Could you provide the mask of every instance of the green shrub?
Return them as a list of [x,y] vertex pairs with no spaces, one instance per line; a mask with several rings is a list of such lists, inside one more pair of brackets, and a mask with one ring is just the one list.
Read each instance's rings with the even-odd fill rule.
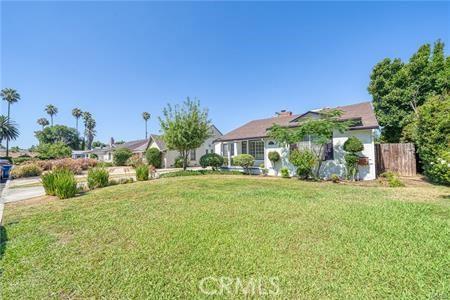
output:
[[125,166],[128,160],[132,155],[132,151],[127,148],[118,148],[114,150],[113,157],[113,161],[114,165],[119,166]]
[[44,160],[51,159],[55,159],[69,157],[71,156],[72,152],[71,148],[69,147],[65,144],[61,142],[55,142],[57,143],[47,144],[41,144],[37,146],[36,151],[38,154],[38,158]]
[[450,185],[450,108],[450,94],[446,94],[430,97],[418,110],[418,115],[416,139],[417,149],[418,153],[423,165],[424,173],[432,182],[440,184]]
[[316,163],[316,158],[315,154],[308,150],[300,151],[296,149],[292,151],[291,152],[289,156],[289,160],[293,165],[297,167],[296,173],[300,179],[308,179],[312,174],[313,169]]
[[58,169],[42,175],[41,180],[44,188],[47,195],[56,195],[59,199],[64,199],[76,196],[77,191],[77,183],[73,172],[68,169]]
[[174,167],[177,168],[182,168],[183,166],[183,158],[180,156],[176,158],[174,163]]
[[270,161],[271,161],[273,165],[278,161],[280,160],[280,154],[276,151],[271,151],[268,153],[268,157]]
[[282,178],[290,178],[290,176],[288,168],[284,167],[280,169],[280,171]]
[[395,173],[391,171],[389,171],[382,173],[380,176],[381,178],[385,178],[386,179],[389,186],[392,187],[403,187],[405,186],[403,182],[399,179]]
[[234,164],[243,168],[246,173],[248,173],[248,168],[252,167],[254,164],[255,159],[254,158],[252,155],[248,154],[240,154],[238,155],[233,157]]
[[364,146],[362,142],[357,138],[353,136],[352,136],[348,138],[343,145],[343,147],[344,151],[348,152],[353,153],[361,152],[364,148]]
[[55,178],[55,173],[53,172],[47,172],[41,176],[41,181],[43,185],[46,195],[49,195],[54,196],[55,194],[55,182],[54,184]]
[[147,165],[141,165],[136,168],[136,175],[137,181],[145,181],[149,179],[149,170]]
[[41,175],[43,170],[42,169],[38,164],[34,163],[30,163],[22,165],[19,166],[15,166],[11,171],[11,177],[14,178],[30,177],[39,176]]
[[88,187],[91,189],[100,188],[108,186],[109,182],[109,173],[106,169],[97,167],[89,170],[88,173],[87,179]]
[[162,153],[156,148],[149,148],[146,153],[147,164],[152,165],[156,168],[161,168],[162,162]]
[[206,154],[201,157],[199,162],[202,167],[205,168],[209,166],[212,167],[213,170],[215,170],[223,165],[224,161],[224,158],[221,156],[215,153],[209,153],[207,154]]
[[348,138],[345,142],[343,146],[344,151],[348,152],[346,153],[344,157],[346,164],[347,175],[348,179],[355,180],[358,172],[358,167],[359,157],[357,153],[363,150],[364,146],[362,142],[357,138],[353,136]]
[[333,174],[330,176],[330,180],[334,183],[338,183],[340,182],[340,178],[337,174]]

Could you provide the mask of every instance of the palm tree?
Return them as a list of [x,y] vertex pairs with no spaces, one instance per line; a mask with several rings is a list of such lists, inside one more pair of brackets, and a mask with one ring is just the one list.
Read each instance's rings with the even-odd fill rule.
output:
[[81,117],[83,112],[78,108],[74,108],[72,111],[72,116],[76,118],[76,129],[78,133],[78,121],[80,117]]
[[15,123],[11,121],[10,121],[8,117],[3,115],[0,115],[0,144],[2,143],[3,139],[10,140],[14,140],[19,136],[19,132]]
[[147,139],[147,122],[150,118],[150,114],[148,112],[144,112],[143,111],[142,116],[145,122],[145,139]]
[[96,121],[92,118],[91,118],[86,121],[85,130],[85,135],[87,139],[86,142],[86,146],[89,151],[92,147],[92,143],[96,133],[95,129],[96,125]]
[[[4,88],[3,90],[2,88],[0,95],[2,99],[8,103],[8,110],[7,117],[9,121],[10,119],[10,105],[19,101],[20,99],[20,95],[15,89],[9,88]],[[8,158],[9,152],[9,139],[6,139],[6,155]]]
[[83,143],[84,147],[82,148],[86,148],[86,137],[87,137],[86,133],[88,132],[87,127],[89,121],[93,119],[92,116],[90,112],[85,111],[85,112],[82,113],[82,117],[84,122],[84,128]]
[[37,124],[41,125],[42,126],[42,130],[44,130],[44,127],[48,125],[49,125],[49,121],[45,118],[40,118],[37,120]]
[[51,122],[51,126],[53,126],[53,116],[57,114],[58,113],[58,109],[54,105],[50,104],[46,106],[45,111],[49,116],[50,114]]

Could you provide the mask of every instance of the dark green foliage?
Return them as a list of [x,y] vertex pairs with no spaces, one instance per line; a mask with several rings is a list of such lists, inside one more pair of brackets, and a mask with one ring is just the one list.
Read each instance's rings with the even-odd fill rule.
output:
[[417,149],[424,168],[425,174],[432,182],[450,185],[450,94],[445,95],[431,97],[418,111],[417,134]]
[[149,170],[147,165],[141,165],[136,168],[136,175],[137,181],[145,181],[149,179]]
[[291,152],[289,156],[289,160],[293,165],[297,167],[297,168],[296,172],[300,179],[308,179],[312,174],[313,169],[316,163],[316,157],[314,153],[308,150],[300,151],[296,149],[292,151]]
[[38,158],[44,160],[62,158],[70,157],[72,152],[72,150],[62,142],[55,142],[57,143],[45,144],[41,144],[36,147],[36,151],[38,154]]
[[130,149],[126,148],[118,148],[114,150],[113,157],[113,161],[114,165],[119,166],[125,166],[128,160],[132,155],[132,153]]
[[240,154],[233,157],[233,161],[235,165],[240,166],[243,168],[246,173],[248,173],[248,168],[252,167],[254,164],[255,159],[254,158],[252,155],[248,154]]
[[41,179],[46,195],[49,195],[54,196],[55,194],[55,173],[54,171],[52,172],[48,172],[42,175],[41,178]]
[[89,169],[87,179],[88,187],[91,189],[100,188],[108,186],[109,180],[109,173],[106,169],[97,167]]
[[199,162],[202,167],[205,168],[209,166],[212,167],[213,170],[215,170],[220,167],[224,164],[224,158],[221,156],[215,153],[209,153],[207,154],[206,154],[201,157]]
[[382,127],[382,140],[386,142],[397,143],[402,140],[407,142],[410,137],[411,129],[404,129],[416,118],[415,114],[418,108],[423,105],[429,96],[440,94],[449,90],[450,58],[444,56],[444,45],[441,41],[437,41],[432,52],[430,44],[426,44],[420,47],[418,51],[410,58],[409,62],[404,63],[399,59],[392,60],[387,58],[382,61],[375,66],[370,77],[371,80],[368,89],[373,98],[373,103],[378,121]]
[[56,125],[52,126],[49,126],[40,131],[36,131],[35,134],[36,138],[39,140],[39,144],[52,144],[60,142],[72,149],[76,150],[80,149],[80,139],[77,131],[75,128],[71,128],[63,125]]
[[149,148],[146,152],[146,156],[147,162],[149,165],[153,165],[156,168],[161,168],[162,160],[162,153],[156,148]]
[[280,169],[282,170],[280,170],[282,178],[290,178],[290,176],[288,168],[284,167],[282,168]]
[[273,165],[274,164],[278,161],[280,160],[280,156],[278,152],[276,151],[271,151],[268,153],[268,157],[270,161],[271,161]]
[[362,142],[357,138],[353,136],[350,136],[345,142],[343,146],[344,151],[348,152],[355,153],[362,151],[364,148],[364,146]]

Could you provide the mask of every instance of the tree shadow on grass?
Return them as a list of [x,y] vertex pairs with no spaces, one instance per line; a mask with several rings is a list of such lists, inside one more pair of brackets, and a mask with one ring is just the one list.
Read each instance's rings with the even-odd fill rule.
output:
[[[6,249],[7,239],[7,233],[5,227],[2,225],[0,225],[0,260],[2,259]],[[1,271],[0,269],[0,273],[1,275]]]

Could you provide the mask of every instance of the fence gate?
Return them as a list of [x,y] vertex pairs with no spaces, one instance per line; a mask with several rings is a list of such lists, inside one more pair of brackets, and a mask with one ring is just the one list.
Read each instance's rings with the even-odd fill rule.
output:
[[377,176],[382,173],[386,171],[392,171],[397,173],[403,176],[412,176],[416,175],[416,165],[415,148],[412,143],[392,143],[388,144],[375,144],[376,160],[376,168]]

